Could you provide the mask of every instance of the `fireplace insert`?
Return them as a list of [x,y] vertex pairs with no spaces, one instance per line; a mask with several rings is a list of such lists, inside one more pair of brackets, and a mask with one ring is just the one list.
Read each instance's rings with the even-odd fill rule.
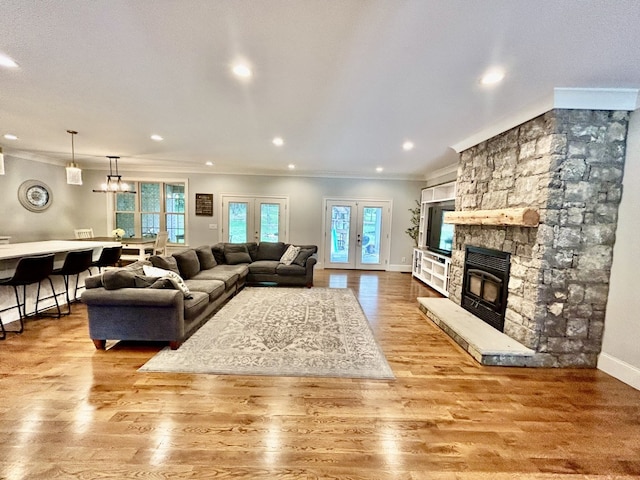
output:
[[502,332],[504,328],[504,318],[507,300],[510,263],[510,253],[473,246],[466,246],[462,298],[462,307],[469,311],[490,325]]

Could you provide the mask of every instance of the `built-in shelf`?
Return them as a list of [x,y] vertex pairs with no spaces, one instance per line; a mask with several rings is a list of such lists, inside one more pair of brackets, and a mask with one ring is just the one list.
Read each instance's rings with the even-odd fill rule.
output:
[[430,205],[443,202],[455,200],[456,190],[456,181],[422,189],[421,193],[420,208],[420,219],[418,235],[418,248],[426,248],[426,234],[428,218],[428,210]]
[[422,281],[438,292],[447,297],[449,296],[448,290],[449,278],[450,258],[430,251],[416,248],[413,254],[413,276]]

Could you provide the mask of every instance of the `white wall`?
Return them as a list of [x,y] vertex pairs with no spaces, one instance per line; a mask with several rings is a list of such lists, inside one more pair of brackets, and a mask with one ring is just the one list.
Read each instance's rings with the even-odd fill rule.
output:
[[623,193],[619,211],[619,216],[611,275],[602,352],[599,357],[598,368],[627,383],[635,388],[640,390],[640,300],[638,276],[640,272],[639,240],[640,236],[640,216],[637,209],[640,204],[640,132],[640,110],[632,113],[629,127],[623,185]]
[[[393,268],[410,270],[413,242],[404,232],[410,225],[410,210],[420,196],[420,189],[425,186],[425,180],[408,181],[277,176],[249,176],[239,175],[151,173],[127,172],[121,168],[124,179],[185,180],[188,188],[187,240],[190,246],[218,243],[220,229],[210,230],[209,224],[221,224],[221,194],[267,195],[284,195],[289,197],[290,211],[290,229],[289,242],[322,245],[323,197],[343,197],[388,200],[393,202],[390,264]],[[107,195],[91,192],[105,180],[106,171],[83,170],[83,186],[67,186],[64,167],[4,156],[7,174],[0,177],[0,189],[3,201],[0,205],[0,235],[11,235],[13,243],[58,238],[72,238],[74,228],[91,227],[98,236],[108,235]],[[33,178],[45,181],[53,190],[55,200],[49,209],[41,213],[29,212],[20,205],[17,198],[17,190],[22,181]],[[214,217],[195,216],[195,193],[214,193]]]

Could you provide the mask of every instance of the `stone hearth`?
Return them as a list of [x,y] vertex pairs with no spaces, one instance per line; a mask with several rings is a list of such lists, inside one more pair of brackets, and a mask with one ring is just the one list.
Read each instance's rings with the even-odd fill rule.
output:
[[460,306],[465,248],[470,245],[511,253],[511,268],[504,334],[535,352],[530,366],[576,366],[595,367],[601,347],[618,208],[621,197],[628,117],[628,112],[556,109],[462,152],[458,172],[456,210],[486,210],[517,207],[536,207],[540,214],[540,225],[536,227],[511,227],[456,225],[449,291],[451,300]]

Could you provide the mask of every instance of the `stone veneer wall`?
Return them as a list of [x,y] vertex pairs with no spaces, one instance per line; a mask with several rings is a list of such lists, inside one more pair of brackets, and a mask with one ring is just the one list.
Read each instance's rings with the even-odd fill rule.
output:
[[456,210],[473,210],[531,206],[540,209],[540,225],[535,228],[514,227],[456,226],[451,268],[450,298],[460,305],[466,244],[511,252],[511,272],[504,333],[537,352],[533,364],[541,366],[582,366],[595,367],[601,347],[618,208],[621,197],[628,117],[627,111],[553,110],[461,153],[457,184]]

